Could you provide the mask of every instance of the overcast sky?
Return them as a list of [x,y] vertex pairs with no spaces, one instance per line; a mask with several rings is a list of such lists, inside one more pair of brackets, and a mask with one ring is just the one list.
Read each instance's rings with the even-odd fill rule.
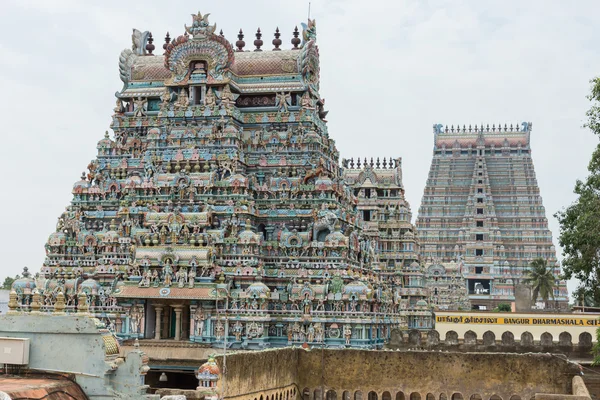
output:
[[[556,245],[559,227],[553,213],[575,200],[572,191],[576,179],[586,177],[586,167],[598,138],[582,127],[588,105],[589,79],[599,74],[600,58],[599,1],[505,0],[501,1],[347,0],[312,0],[311,16],[317,20],[321,65],[321,94],[326,100],[330,132],[343,157],[402,157],[406,192],[415,220],[432,156],[432,124],[487,124],[533,122],[532,153],[538,180]],[[25,265],[38,272],[44,259],[44,243],[71,197],[71,187],[96,153],[95,145],[109,127],[115,92],[123,87],[118,74],[118,56],[123,49],[131,46],[131,28],[152,31],[159,55],[166,30],[173,37],[184,33],[183,24],[191,24],[191,12],[211,13],[210,18],[232,43],[241,27],[245,31],[247,48],[251,48],[257,26],[263,31],[264,49],[271,49],[272,32],[279,26],[285,48],[290,48],[291,31],[308,17],[308,1],[166,1],[0,0],[0,73],[2,133],[0,148],[2,227],[0,231],[1,260],[0,277],[19,273]]]

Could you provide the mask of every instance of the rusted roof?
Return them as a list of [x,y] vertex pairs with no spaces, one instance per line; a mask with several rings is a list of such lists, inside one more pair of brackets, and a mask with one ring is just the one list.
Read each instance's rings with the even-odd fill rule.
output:
[[0,392],[4,392],[11,398],[17,399],[18,398],[41,399],[54,400],[87,400],[87,397],[79,385],[63,376],[47,374],[49,375],[37,375],[33,376],[29,375],[20,376],[8,375],[0,375]]

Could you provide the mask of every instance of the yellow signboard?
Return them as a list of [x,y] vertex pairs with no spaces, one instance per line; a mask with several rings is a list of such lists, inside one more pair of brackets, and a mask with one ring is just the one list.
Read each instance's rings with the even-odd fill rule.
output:
[[436,323],[467,324],[518,325],[556,326],[579,326],[583,327],[600,326],[600,320],[593,318],[580,318],[558,317],[503,317],[481,316],[469,316],[450,315],[446,316],[436,316]]

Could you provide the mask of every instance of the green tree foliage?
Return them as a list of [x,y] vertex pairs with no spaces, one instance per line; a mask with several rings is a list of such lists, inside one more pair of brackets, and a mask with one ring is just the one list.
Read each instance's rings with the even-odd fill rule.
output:
[[7,277],[5,278],[3,283],[2,285],[2,289],[10,290],[14,281],[17,279],[21,278],[20,277],[19,275],[16,275],[15,278]]
[[512,309],[510,304],[506,303],[499,303],[495,309],[492,311],[497,312],[512,312]]
[[552,272],[552,268],[547,266],[546,260],[541,258],[535,258],[530,264],[530,268],[526,271],[524,283],[530,286],[532,290],[532,304],[540,297],[546,302],[551,296],[554,300],[554,295],[553,291],[556,281],[555,283],[556,278]]
[[[560,228],[559,242],[563,250],[563,271],[565,279],[577,278],[580,282],[580,286],[577,292],[577,301],[583,299],[591,301],[592,305],[600,305],[600,143],[593,153],[588,166],[589,174],[584,181],[576,180],[574,192],[578,197],[576,201],[568,207],[556,213],[555,217],[559,220]],[[587,121],[584,126],[600,137],[600,77],[591,81],[592,85],[591,93],[587,98],[593,103],[587,114]]]

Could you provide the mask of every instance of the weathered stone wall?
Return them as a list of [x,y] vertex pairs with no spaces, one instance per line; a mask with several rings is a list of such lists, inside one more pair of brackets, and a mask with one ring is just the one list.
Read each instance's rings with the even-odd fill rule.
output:
[[560,332],[556,338],[548,332],[542,333],[538,341],[528,330],[517,335],[511,331],[507,331],[497,334],[493,331],[489,330],[479,334],[474,331],[469,330],[461,334],[453,330],[442,332],[432,330],[424,332],[415,330],[403,331],[395,329],[391,332],[390,339],[385,347],[393,350],[400,349],[420,349],[437,351],[470,352],[541,353],[563,354],[580,360],[591,359],[591,351],[593,343],[593,336],[588,332],[581,332],[578,336],[574,337],[567,331]]
[[344,391],[348,391],[353,395],[357,390],[362,392],[362,396],[366,399],[369,392],[374,391],[381,399],[385,391],[390,393],[391,398],[395,398],[400,391],[405,398],[410,398],[412,393],[418,393],[423,400],[430,393],[438,400],[443,393],[450,399],[454,393],[460,393],[466,399],[477,393],[485,400],[496,394],[505,400],[516,394],[523,399],[529,399],[536,393],[547,393],[566,394],[571,393],[571,378],[579,371],[564,360],[551,355],[532,355],[474,353],[470,354],[426,352],[396,352],[357,350],[325,350],[300,353],[300,363],[298,381],[299,387],[304,388],[319,389],[323,384],[325,392],[332,388],[341,399]]
[[[226,378],[219,381],[219,390],[227,397],[236,397],[253,398],[256,393],[267,395],[271,392],[277,393],[283,390],[287,390],[296,384],[298,360],[298,350],[290,348],[283,349],[233,353],[227,355],[226,364]],[[223,371],[223,357],[218,357],[219,368]]]
[[[475,399],[511,400],[529,399],[537,393],[545,393],[565,395],[572,393],[572,378],[579,373],[578,367],[558,356],[547,354],[463,353],[416,352],[316,349],[308,351],[296,349],[228,354],[226,380],[224,393],[225,397],[249,400],[291,400],[299,397],[305,400],[364,400],[465,400],[476,394]],[[222,358],[218,361],[222,367]]]

